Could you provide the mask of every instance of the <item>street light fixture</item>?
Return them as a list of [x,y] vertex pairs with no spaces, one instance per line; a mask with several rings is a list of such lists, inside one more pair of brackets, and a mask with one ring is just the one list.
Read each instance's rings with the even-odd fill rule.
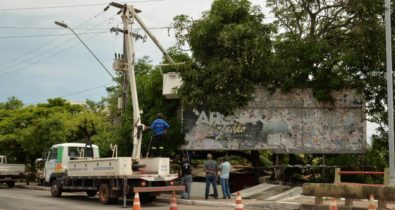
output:
[[85,43],[72,28],[67,25],[66,23],[58,21],[53,22],[57,25],[70,30],[80,41],[85,47],[94,57],[99,63],[106,71],[112,78],[114,81],[120,85],[119,83],[111,73],[104,65],[99,59],[93,52]]
[[63,22],[55,21],[55,24],[65,28],[68,28],[68,25]]

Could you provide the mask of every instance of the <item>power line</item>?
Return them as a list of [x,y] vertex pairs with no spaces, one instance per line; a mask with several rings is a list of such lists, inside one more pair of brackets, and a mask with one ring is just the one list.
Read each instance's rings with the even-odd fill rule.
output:
[[[76,44],[70,46],[55,53],[41,58],[41,59],[36,60],[30,63],[26,64],[23,65],[18,68],[14,68],[14,69],[0,74],[0,76],[3,76],[14,72],[32,64],[35,64],[48,59],[49,58],[53,57],[67,51],[68,50],[80,45],[80,43],[76,43]],[[89,40],[96,37],[98,36],[92,36],[87,39],[88,40]],[[20,72],[28,70],[29,69],[23,69],[25,70],[18,71]],[[58,48],[54,48],[49,51],[52,51]],[[63,44],[62,42],[61,44]]]
[[[52,9],[65,8],[84,7],[93,6],[108,5],[108,3],[94,3],[90,4],[83,4],[65,5],[49,6],[35,7],[31,7],[13,8],[8,8],[0,9],[0,11],[14,11],[27,10],[31,10],[48,9]],[[165,1],[163,0],[140,0],[142,1],[127,2],[123,2],[120,4],[137,3],[143,3],[150,2]]]
[[[54,98],[62,98],[71,96],[76,95],[98,89],[103,87],[107,87],[111,85],[114,85],[113,81],[112,83],[108,83],[103,85],[98,86],[87,89],[82,90],[66,94],[61,96],[53,97]],[[31,103],[32,104],[34,104],[47,101],[47,99],[41,99],[43,100],[39,100]]]
[[[26,30],[63,30],[62,28],[56,27],[38,27],[20,26],[0,26],[0,29],[9,29]],[[154,30],[167,29],[171,29],[175,27],[169,26],[160,26],[158,27],[148,27],[148,29]],[[105,28],[100,29],[96,28],[79,28],[79,30],[87,30],[85,31],[96,30],[100,31],[103,30],[109,30]],[[134,28],[134,30],[144,30],[141,28]]]
[[[22,26],[0,26],[0,29],[8,29],[25,30],[62,30],[62,28],[56,27],[38,27]],[[105,28],[101,29],[84,28],[78,28],[81,30],[106,30]]]
[[[20,60],[21,60],[27,55],[29,55],[47,46],[51,43],[55,41],[60,39],[60,37],[57,37],[47,42],[42,45],[32,49],[22,54],[11,59],[7,62],[0,65],[0,67],[10,66],[8,65],[13,64],[17,61]],[[78,28],[84,25],[92,20],[101,14],[105,12],[103,11],[100,12],[84,21],[78,25],[77,26],[76,28]],[[19,65],[20,63],[24,63],[27,61],[31,60],[32,58],[39,57],[48,52],[49,51],[44,51],[38,56],[34,56],[30,58],[24,60],[18,64],[15,65]],[[74,39],[72,38],[71,38],[61,44],[61,45]],[[99,24],[106,22],[104,21]],[[59,46],[58,44],[56,47]]]
[[[28,64],[25,63],[27,62],[43,56],[53,51],[59,49],[57,48],[75,39],[72,37],[58,44],[47,50],[42,52],[39,54],[29,58],[25,59],[15,64],[15,61],[21,60],[22,56],[19,56],[9,62],[2,65],[0,66],[3,68],[6,66],[10,66],[12,63],[14,67],[10,69],[15,69],[10,71],[0,74],[0,76],[3,75],[7,74],[16,70],[20,69],[22,68],[18,68],[18,65],[27,66],[31,64],[38,63],[37,60],[32,63]],[[52,42],[57,40],[61,38],[58,37],[48,42],[41,47],[36,48],[28,52],[23,54],[24,55],[28,54],[33,51],[33,52],[44,47],[48,45]],[[94,15],[96,16],[90,18],[77,26],[76,28],[77,28],[85,24],[98,15]],[[104,23],[107,19],[94,26],[95,27],[96,27]],[[52,57],[61,53],[55,53],[54,55],[50,55],[44,58]],[[67,48],[66,50],[70,49],[73,47],[79,45],[77,44],[76,44],[71,47]],[[94,37],[92,36],[87,39],[88,40],[92,38]],[[39,63],[40,62],[44,59],[39,59]],[[110,18],[117,16],[115,15]]]
[[31,30],[61,30],[57,27],[58,28],[52,27],[34,27],[18,26],[0,26],[0,29],[16,29]]
[[[63,36],[69,36],[74,34],[68,33],[66,34],[46,34],[34,35],[30,35],[12,36],[0,36],[0,39],[7,39],[24,38],[29,38],[46,37]],[[79,33],[79,35],[94,34],[107,33],[110,31],[99,31],[97,32],[87,32]]]

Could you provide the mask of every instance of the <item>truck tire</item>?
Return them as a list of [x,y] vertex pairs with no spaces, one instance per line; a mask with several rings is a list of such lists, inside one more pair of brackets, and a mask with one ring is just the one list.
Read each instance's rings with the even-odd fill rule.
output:
[[89,190],[87,191],[86,192],[88,197],[92,197],[96,196],[97,192],[96,190]]
[[6,183],[8,187],[9,188],[13,188],[15,186],[15,182],[13,181],[8,182]]
[[52,197],[61,197],[62,193],[62,188],[59,183],[55,180],[54,179],[51,183],[51,193]]
[[108,184],[104,183],[102,183],[99,188],[99,199],[100,203],[105,204],[110,204],[110,188]]

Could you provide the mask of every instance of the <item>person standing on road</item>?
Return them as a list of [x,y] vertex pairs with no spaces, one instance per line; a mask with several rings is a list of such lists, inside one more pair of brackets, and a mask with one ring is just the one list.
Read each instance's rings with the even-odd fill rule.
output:
[[205,194],[205,199],[208,199],[210,187],[210,184],[212,184],[214,192],[214,195],[215,199],[218,199],[217,185],[217,181],[216,183],[218,173],[217,168],[218,166],[216,161],[212,160],[212,156],[211,154],[207,154],[207,159],[204,164],[204,170],[206,174],[205,179],[206,183]]
[[145,128],[148,129],[152,129],[153,131],[153,136],[151,146],[151,150],[154,157],[161,157],[163,154],[165,137],[167,133],[167,131],[170,127],[168,123],[164,120],[162,119],[163,115],[160,113],[157,114],[157,119],[153,121],[151,125]]
[[183,156],[182,160],[180,163],[182,179],[181,181],[186,187],[185,191],[182,194],[181,198],[184,199],[190,199],[191,191],[192,178],[191,171],[191,164],[187,157],[185,156]]
[[231,198],[229,186],[229,177],[231,169],[231,165],[228,160],[228,159],[227,155],[224,162],[220,164],[219,169],[220,167],[220,181],[223,194],[223,199],[229,198],[227,199],[230,199]]

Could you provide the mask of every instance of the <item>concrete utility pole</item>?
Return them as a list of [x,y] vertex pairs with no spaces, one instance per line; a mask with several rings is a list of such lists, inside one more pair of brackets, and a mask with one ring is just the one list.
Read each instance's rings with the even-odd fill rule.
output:
[[391,37],[392,39],[391,30],[391,9],[390,0],[385,0],[385,25],[386,47],[386,52],[387,74],[387,88],[388,110],[388,118],[389,140],[388,138],[389,144],[389,159],[390,177],[389,184],[394,187],[395,184],[395,177],[394,154],[394,126],[393,107],[393,82],[392,59],[392,48]]
[[[136,9],[131,5],[124,4],[120,4],[112,1],[109,5],[121,10],[117,13],[121,15],[123,25],[123,29],[114,28],[111,30],[115,31],[120,32],[124,34],[124,46],[125,60],[127,64],[127,74],[129,77],[129,82],[131,90],[131,97],[133,108],[133,150],[132,157],[133,161],[137,162],[140,160],[141,156],[142,129],[141,118],[138,100],[135,73],[134,67],[135,63],[134,35],[132,32],[132,27],[136,20],[141,26],[144,30],[154,42],[164,55],[170,64],[175,64],[173,60],[166,51],[160,44],[153,34],[150,32],[141,19],[137,14],[140,11]],[[109,9],[107,6],[105,10]]]

